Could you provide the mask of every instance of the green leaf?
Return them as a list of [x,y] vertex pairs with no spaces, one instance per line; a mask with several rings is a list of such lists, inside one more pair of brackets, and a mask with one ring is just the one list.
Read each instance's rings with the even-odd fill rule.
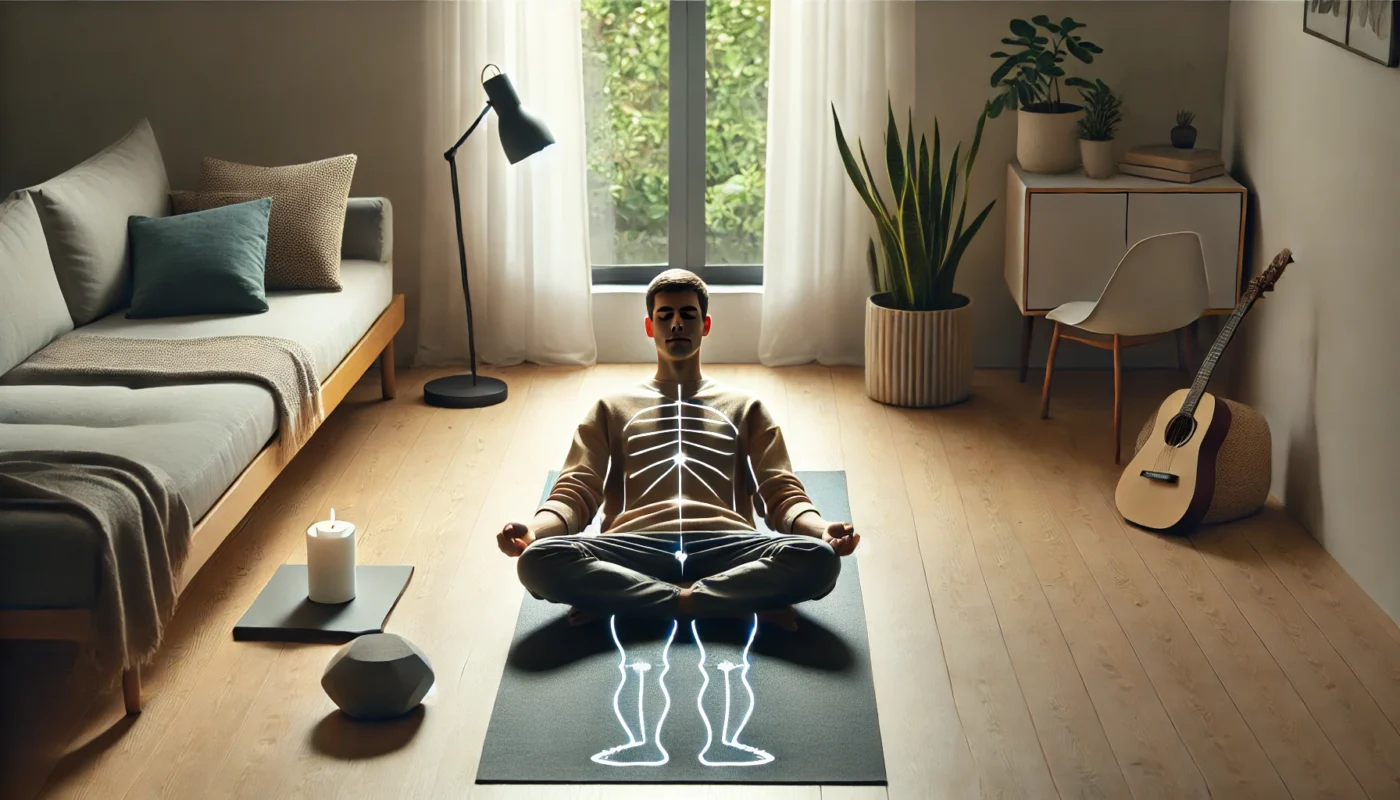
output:
[[935,117],[934,126],[934,145],[931,163],[931,172],[930,200],[926,209],[932,234],[926,239],[931,253],[942,252],[944,231],[939,230],[936,221],[941,217],[941,209],[943,180],[941,157],[941,137],[939,124]]
[[896,205],[900,203],[904,192],[905,180],[905,160],[900,148],[899,134],[894,116],[891,102],[888,113],[888,124],[885,138],[886,156],[886,164]]
[[866,182],[855,162],[844,137],[833,103],[833,114],[839,151],[847,171],[859,194],[870,209],[876,220],[877,226],[883,231],[892,227],[892,221],[882,207],[877,205],[869,190]]
[[952,210],[957,187],[959,170],[958,165],[961,148],[960,142],[954,152],[944,188],[944,195],[940,205],[940,216],[938,224],[940,247],[937,255],[941,264],[946,250],[950,243],[950,226]]
[[1076,29],[1085,26],[1068,17],[1062,19],[1060,26],[1060,33],[1067,35]]
[[1032,20],[1035,24],[1045,28],[1049,30],[1053,33],[1060,33],[1060,27],[1051,22],[1048,16],[1044,14],[1035,16]]
[[869,189],[883,212],[888,215],[889,211],[888,208],[879,192],[874,176],[873,172],[870,167],[863,147],[863,143],[858,143],[862,164],[869,182]]
[[1070,53],[1083,63],[1092,63],[1093,57],[1088,51],[1082,48],[1080,44],[1070,40],[1066,40],[1065,44]]
[[931,216],[927,212],[932,202],[932,176],[929,160],[929,154],[926,137],[921,136],[919,145],[917,179],[919,207],[925,212],[923,216],[923,238],[926,243],[933,241],[932,237]]
[[868,268],[873,294],[879,294],[885,291],[879,270],[875,247],[873,238],[868,240],[867,259]]
[[1037,34],[1034,26],[1024,20],[1018,19],[1013,19],[1010,23],[1010,30],[1018,36],[1028,38],[1033,37]]
[[1066,78],[1065,83],[1068,86],[1090,89],[1095,89],[1095,84],[1081,77],[1075,77]]
[[1011,54],[1006,53],[1002,51],[996,51],[991,53],[991,57],[996,58],[1006,58],[1011,57]]
[[952,290],[957,268],[968,245],[981,227],[995,204],[995,201],[991,201],[954,243],[945,259],[943,268],[940,272],[940,297],[946,297]]

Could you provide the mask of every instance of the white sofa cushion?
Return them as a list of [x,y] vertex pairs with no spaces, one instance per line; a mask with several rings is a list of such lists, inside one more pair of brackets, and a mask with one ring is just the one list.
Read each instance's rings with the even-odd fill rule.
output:
[[162,217],[169,214],[169,185],[165,166],[151,126],[144,118],[136,127],[100,153],[56,177],[23,191],[32,196],[43,226],[54,268],[74,326],[83,326],[130,301],[130,279],[127,226],[130,216]]
[[74,327],[54,271],[38,213],[29,195],[19,192],[0,206],[0,374],[4,374],[38,350]]

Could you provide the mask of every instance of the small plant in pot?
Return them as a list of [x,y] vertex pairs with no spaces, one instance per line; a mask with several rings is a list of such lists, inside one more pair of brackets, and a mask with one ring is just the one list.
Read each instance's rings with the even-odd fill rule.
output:
[[1170,136],[1172,145],[1177,148],[1186,149],[1194,148],[1197,136],[1197,131],[1193,124],[1195,117],[1194,112],[1184,109],[1177,111],[1176,120],[1176,126],[1171,131]]
[[[1094,55],[1104,52],[1099,46],[1073,33],[1086,25],[1067,17],[1055,24],[1043,13],[1029,21],[1013,18],[1009,27],[1016,38],[1003,38],[1002,43],[1018,48],[1012,52],[996,51],[990,55],[1003,61],[991,75],[991,86],[1005,90],[991,100],[988,116],[996,119],[1004,109],[1017,111],[1017,160],[1028,172],[1055,173],[1072,171],[1079,166],[1079,153],[1074,129],[1083,106],[1061,100],[1060,81],[1066,74],[1061,65],[1068,54],[1086,65],[1092,63]],[[1083,79],[1069,78],[1063,82],[1070,86],[1089,85]],[[1038,27],[1050,35],[1041,36]]]
[[1116,172],[1113,150],[1114,133],[1122,118],[1120,97],[1114,94],[1102,80],[1096,80],[1094,84],[1080,90],[1085,102],[1085,113],[1078,122],[1079,143],[1085,173],[1089,178],[1102,179],[1111,177]]
[[[915,149],[912,114],[903,146],[891,105],[885,137],[885,165],[892,193],[889,203],[881,193],[863,147],[858,141],[860,165],[851,153],[833,105],[836,137],[840,154],[851,181],[874,217],[881,245],[878,252],[873,238],[867,248],[867,265],[873,289],[866,306],[865,373],[867,395],[880,402],[905,407],[934,407],[959,402],[971,395],[973,357],[973,323],[971,298],[953,291],[957,270],[967,247],[992,211],[994,200],[966,224],[967,188],[990,107],[984,107],[965,163],[960,165],[961,143],[956,146],[946,172],[942,160],[942,145],[938,122],[934,122],[932,154],[923,135]],[[964,187],[960,202],[957,196],[960,178]]]

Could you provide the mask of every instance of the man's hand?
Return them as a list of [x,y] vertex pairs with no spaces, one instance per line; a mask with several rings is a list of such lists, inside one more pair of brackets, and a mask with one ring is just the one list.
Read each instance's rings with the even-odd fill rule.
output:
[[846,556],[851,554],[859,544],[860,535],[854,532],[853,527],[850,523],[836,523],[829,523],[821,538],[832,546],[838,556]]
[[525,524],[517,522],[506,523],[497,537],[498,545],[502,552],[511,557],[519,557],[524,551],[536,538],[534,532]]

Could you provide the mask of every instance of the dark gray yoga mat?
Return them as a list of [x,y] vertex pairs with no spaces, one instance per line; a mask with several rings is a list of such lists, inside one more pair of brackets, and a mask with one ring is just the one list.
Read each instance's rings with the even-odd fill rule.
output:
[[[704,673],[689,625],[670,622],[616,621],[617,644],[608,621],[572,629],[566,622],[567,607],[524,595],[514,638],[485,739],[477,783],[661,783],[885,784],[886,778],[856,556],[844,557],[837,587],[824,599],[798,605],[799,632],[789,633],[765,624],[754,631],[751,622],[704,620],[697,626],[707,665]],[[850,521],[844,471],[798,471],[798,475],[824,517],[834,521]],[[629,665],[646,661],[647,671],[623,670],[619,642]],[[733,747],[723,741],[722,730],[740,730]],[[745,645],[749,644],[747,685],[742,667]],[[727,674],[729,719],[725,724]],[[558,475],[551,471],[544,494]],[[657,679],[665,672],[664,693]],[[660,721],[660,748],[655,733]],[[696,704],[703,697],[704,715]]]

